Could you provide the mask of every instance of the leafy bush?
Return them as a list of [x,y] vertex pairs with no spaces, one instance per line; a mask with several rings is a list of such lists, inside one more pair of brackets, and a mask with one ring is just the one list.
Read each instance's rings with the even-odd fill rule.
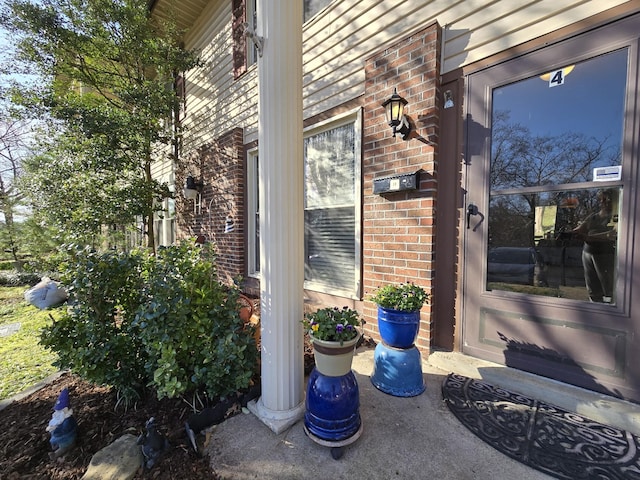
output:
[[41,279],[41,274],[23,272],[9,271],[0,271],[0,286],[33,286],[38,283]]
[[144,365],[146,361],[140,338],[132,321],[140,301],[139,294],[142,288],[141,270],[146,256],[143,252],[121,253],[98,253],[84,249],[69,252],[73,261],[61,277],[70,297],[68,309],[62,317],[44,330],[41,336],[41,344],[58,353],[57,366],[70,369],[93,383],[111,385],[115,387],[124,401],[129,402],[137,397],[146,384]]
[[12,260],[3,260],[1,261],[0,262],[0,271],[14,270],[15,262]]
[[159,397],[172,397],[196,390],[203,391],[211,398],[218,398],[248,387],[257,365],[257,350],[252,330],[239,318],[238,289],[224,285],[217,281],[214,252],[209,244],[202,249],[188,245],[162,248],[149,266],[143,292],[144,301],[140,304],[135,323],[139,329],[147,357],[146,370]]
[[66,314],[43,332],[41,343],[59,354],[58,366],[69,368],[93,383],[112,385],[118,390],[121,399],[128,403],[139,397],[145,387],[151,386],[159,398],[179,396],[189,392],[204,391],[213,399],[248,387],[257,365],[257,351],[252,329],[245,326],[239,316],[238,289],[218,282],[213,251],[208,248],[201,249],[191,244],[161,248],[155,257],[141,250],[130,253],[96,253],[86,250],[76,251],[62,279],[70,294],[70,306]]

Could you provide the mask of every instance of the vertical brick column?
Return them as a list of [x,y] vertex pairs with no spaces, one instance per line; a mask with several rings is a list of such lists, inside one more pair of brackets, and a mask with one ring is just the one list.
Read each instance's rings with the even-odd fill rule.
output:
[[[364,103],[363,168],[363,239],[364,315],[367,322],[365,331],[378,339],[377,306],[367,299],[378,287],[388,283],[412,282],[421,286],[431,295],[431,302],[421,310],[421,324],[416,346],[428,355],[430,349],[432,312],[435,299],[433,288],[435,272],[435,223],[438,159],[438,131],[441,100],[440,91],[440,64],[441,28],[435,23],[425,29],[415,33],[366,60],[365,67],[366,82]],[[409,102],[405,110],[413,129],[406,141],[399,135],[392,137],[392,128],[387,125],[382,103],[392,95],[394,88]],[[373,194],[374,179],[394,175],[415,172],[421,169],[419,189],[381,195]]]

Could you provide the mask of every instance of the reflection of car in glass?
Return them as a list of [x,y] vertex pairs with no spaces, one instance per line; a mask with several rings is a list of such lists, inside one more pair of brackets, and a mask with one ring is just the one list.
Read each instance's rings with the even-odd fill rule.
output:
[[535,248],[519,247],[496,247],[490,249],[488,253],[487,278],[487,282],[499,282],[543,286],[547,284],[544,273],[544,263],[542,258]]

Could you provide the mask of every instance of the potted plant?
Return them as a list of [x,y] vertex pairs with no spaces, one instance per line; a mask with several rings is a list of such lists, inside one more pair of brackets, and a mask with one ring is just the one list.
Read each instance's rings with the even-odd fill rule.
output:
[[355,348],[360,335],[359,329],[363,323],[358,312],[345,306],[341,309],[337,307],[328,307],[320,309],[315,312],[306,314],[302,322],[305,329],[308,334],[314,349],[314,355],[317,369],[326,376],[343,376],[351,370],[351,362]]
[[355,348],[360,336],[359,329],[363,323],[357,311],[347,308],[327,307],[306,315],[302,322],[313,346],[316,366],[309,375],[305,399],[306,409],[304,419],[305,433],[314,441],[325,446],[335,446],[331,453],[341,452],[340,448],[356,440],[362,432],[362,424],[359,412],[359,390],[357,381],[351,369]]
[[429,301],[429,296],[423,288],[413,283],[402,283],[397,285],[389,284],[380,287],[369,299],[378,305],[378,327],[383,342],[389,346],[397,348],[408,348],[412,346],[419,330],[420,310],[425,303]]

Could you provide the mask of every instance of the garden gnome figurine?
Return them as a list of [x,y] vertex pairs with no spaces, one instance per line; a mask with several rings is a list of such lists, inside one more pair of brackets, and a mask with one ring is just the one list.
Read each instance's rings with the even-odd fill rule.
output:
[[54,412],[50,421],[45,430],[50,433],[50,441],[53,451],[49,454],[52,459],[56,459],[63,455],[72,448],[75,443],[77,432],[77,423],[73,415],[73,410],[70,408],[68,388],[64,388],[61,392],[53,408]]
[[169,446],[168,440],[158,433],[155,424],[155,418],[152,417],[145,423],[146,433],[140,435],[137,441],[138,445],[141,445],[142,450],[145,460],[145,466],[147,469],[151,469],[159,457]]

